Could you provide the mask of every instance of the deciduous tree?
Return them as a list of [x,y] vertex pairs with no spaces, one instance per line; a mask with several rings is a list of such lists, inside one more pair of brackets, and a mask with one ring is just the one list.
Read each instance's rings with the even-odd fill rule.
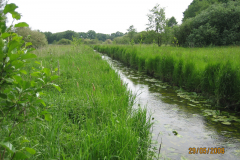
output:
[[163,32],[164,28],[166,25],[165,12],[165,8],[161,8],[159,4],[156,4],[152,10],[150,10],[150,14],[147,15],[148,17],[149,24],[148,22],[147,27],[148,25],[147,30],[154,30],[156,32],[157,36],[157,40],[158,46],[161,46],[162,40],[161,34],[159,33]]
[[132,24],[127,30],[128,32],[128,37],[130,38],[130,42],[136,33],[136,30]]
[[172,16],[167,22],[167,26],[170,27],[174,27],[172,26],[177,25],[177,22],[174,16]]
[[96,37],[96,32],[93,30],[89,30],[87,33],[87,37],[90,39],[95,39]]

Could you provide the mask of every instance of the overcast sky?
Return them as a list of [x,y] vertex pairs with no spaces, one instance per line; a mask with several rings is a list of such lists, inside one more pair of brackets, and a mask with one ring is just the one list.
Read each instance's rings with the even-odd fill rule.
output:
[[[125,33],[130,25],[134,25],[138,32],[145,30],[148,22],[147,14],[148,14],[150,9],[151,9],[158,3],[161,7],[165,7],[166,18],[171,18],[173,15],[177,20],[179,24],[180,24],[183,17],[183,13],[189,5],[193,0],[9,0],[9,3],[15,3],[19,8],[16,10],[23,16],[19,22],[27,22],[32,29],[39,30],[44,32],[49,31],[53,33],[60,32],[68,30],[72,30],[76,32],[86,32],[89,30],[93,30],[98,33],[102,33],[109,34],[114,33],[118,31]],[[9,19],[10,23],[12,21]]]

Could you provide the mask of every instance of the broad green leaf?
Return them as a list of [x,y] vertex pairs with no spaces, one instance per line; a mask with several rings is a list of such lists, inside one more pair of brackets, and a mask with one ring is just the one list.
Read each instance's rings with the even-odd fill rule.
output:
[[0,93],[0,97],[4,99],[7,99],[7,95],[2,93]]
[[38,78],[39,81],[43,82],[44,85],[45,83],[45,82],[42,78]]
[[33,44],[30,42],[28,42],[24,45],[27,47]]
[[45,110],[40,113],[43,115],[48,114],[50,113],[46,110]]
[[15,66],[15,70],[16,69],[20,68],[24,66],[24,62],[23,62],[19,60],[16,60],[12,62],[12,65]]
[[60,92],[61,92],[61,88],[56,84],[52,83],[49,84],[53,86]]
[[22,78],[19,76],[16,75],[12,77],[16,80],[17,83],[22,84]]
[[11,36],[11,34],[6,32],[2,34],[2,38],[4,39],[10,36]]
[[4,33],[6,31],[7,27],[5,21],[0,21],[0,28],[2,33]]
[[41,65],[41,63],[37,61],[35,61],[35,63]]
[[14,159],[29,159],[30,157],[31,156],[27,154],[22,151],[17,151],[15,154]]
[[28,73],[24,70],[20,70],[19,72],[20,72],[26,75]]
[[16,48],[21,47],[21,45],[18,41],[14,40],[15,41],[11,41],[9,44],[8,54],[9,52],[10,54],[12,50]]
[[58,71],[58,68],[55,68],[55,71]]
[[51,121],[52,120],[52,116],[50,114],[46,114],[44,115],[45,117],[46,122],[47,121]]
[[51,75],[51,72],[49,68],[44,68],[43,70],[46,75],[49,76]]
[[41,103],[45,106],[46,106],[45,102],[41,99],[36,100],[37,103]]
[[36,84],[36,82],[35,81],[31,81],[31,85],[33,88]]
[[29,27],[29,25],[25,22],[21,22],[17,24],[16,23],[14,27]]
[[39,72],[34,72],[30,74],[32,75],[30,76],[38,77],[42,74]]
[[10,57],[10,59],[12,62],[18,58],[20,56],[17,54],[11,54]]
[[37,152],[33,149],[28,147],[24,148],[26,149],[26,151],[33,155]]
[[29,89],[31,85],[32,84],[28,81],[23,81],[23,90],[25,90],[25,91]]
[[55,75],[51,77],[51,81],[52,81],[58,78],[60,76]]
[[0,145],[11,153],[13,154],[15,152],[15,148],[13,146],[10,142],[0,142]]
[[3,12],[5,14],[10,13],[14,11],[15,11],[16,7],[17,8],[19,7],[17,6],[13,3],[9,4],[7,4],[4,9]]
[[21,58],[22,59],[36,58],[37,56],[35,54],[29,53],[24,54]]
[[35,48],[31,48],[27,49],[27,52],[30,52],[36,50]]
[[11,11],[12,17],[13,19],[20,20],[21,19],[21,15],[17,12],[13,11],[12,13]]

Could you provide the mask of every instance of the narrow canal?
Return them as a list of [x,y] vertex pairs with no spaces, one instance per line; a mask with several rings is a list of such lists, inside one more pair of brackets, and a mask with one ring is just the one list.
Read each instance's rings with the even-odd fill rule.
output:
[[[173,87],[169,86],[166,84],[141,72],[139,72],[126,66],[120,62],[113,60],[105,54],[102,58],[108,62],[111,66],[120,76],[122,80],[132,92],[132,93],[137,95],[135,106],[141,106],[147,108],[148,113],[152,115],[153,126],[152,131],[153,136],[152,139],[156,144],[151,145],[157,148],[156,153],[157,152],[161,142],[161,147],[159,159],[172,159],[176,160],[185,159],[207,160],[208,159],[230,160],[240,159],[240,122],[234,122],[223,124],[225,122],[215,121],[211,120],[211,109],[206,108],[207,104],[202,102],[198,102],[189,98],[189,96],[183,92],[174,90]],[[207,152],[210,147],[208,154],[201,154],[199,149],[198,154],[189,154],[189,152],[193,147],[201,149],[205,147]],[[224,154],[218,154],[219,149],[217,152],[211,150],[211,148],[220,148],[220,151]],[[210,116],[206,116],[208,113]],[[213,153],[218,153],[216,154],[210,154]]]

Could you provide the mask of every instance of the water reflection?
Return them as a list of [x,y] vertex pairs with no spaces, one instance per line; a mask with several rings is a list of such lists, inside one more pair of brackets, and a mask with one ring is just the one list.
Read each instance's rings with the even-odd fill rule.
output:
[[[240,136],[239,134],[240,130],[239,123],[234,123],[230,126],[224,125],[218,122],[209,121],[206,117],[202,116],[201,107],[196,107],[201,105],[201,103],[197,105],[189,100],[179,97],[175,91],[171,87],[164,84],[158,80],[150,77],[143,73],[136,71],[125,66],[121,63],[110,58],[105,55],[104,59],[111,65],[113,69],[117,71],[121,78],[132,92],[138,95],[136,101],[135,107],[139,105],[143,106],[147,106],[148,113],[151,113],[154,118],[153,133],[153,140],[157,141],[156,147],[158,148],[162,138],[161,156],[160,159],[216,159],[229,160],[240,159]],[[189,154],[189,148],[193,147],[199,148],[202,147],[218,147],[225,148],[225,154]],[[177,131],[178,135],[174,135],[173,131]]]

